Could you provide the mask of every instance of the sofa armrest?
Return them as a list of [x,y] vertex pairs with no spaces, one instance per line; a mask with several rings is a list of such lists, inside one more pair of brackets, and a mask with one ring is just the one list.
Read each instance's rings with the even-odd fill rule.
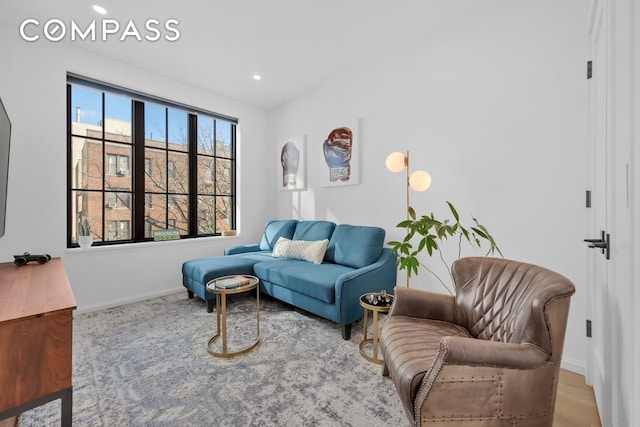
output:
[[224,255],[230,255],[244,253],[252,252],[256,252],[260,251],[260,245],[257,243],[253,244],[251,244],[234,246],[225,248],[224,253]]
[[339,307],[341,323],[350,323],[362,317],[363,312],[359,302],[359,297],[366,293],[384,290],[390,293],[395,285],[397,275],[395,266],[396,258],[388,248],[384,248],[380,256],[376,262],[361,268],[355,269],[338,277],[336,281],[336,286],[335,293],[336,303]]
[[514,369],[535,369],[548,361],[548,354],[538,347],[531,344],[508,343],[465,337],[450,336],[442,338],[440,352],[443,356],[443,364],[485,366]]
[[449,322],[454,324],[455,312],[455,298],[450,295],[431,292],[422,290],[396,286],[394,290],[395,298],[393,305],[388,316],[398,315]]

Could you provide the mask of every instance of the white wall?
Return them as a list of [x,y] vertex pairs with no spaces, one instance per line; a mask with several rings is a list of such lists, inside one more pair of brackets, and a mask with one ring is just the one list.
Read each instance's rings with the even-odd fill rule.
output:
[[[394,226],[405,217],[404,175],[387,172],[384,162],[389,152],[410,150],[412,170],[425,169],[434,177],[432,187],[425,193],[411,192],[411,203],[419,213],[447,214],[446,200],[453,202],[464,219],[473,214],[490,229],[507,258],[539,264],[564,274],[576,283],[577,291],[573,297],[565,347],[563,366],[582,373],[585,365],[585,246],[582,241],[586,228],[585,190],[587,157],[586,24],[588,2],[574,0],[559,2],[507,2],[450,22],[446,32],[440,32],[433,38],[383,54],[376,61],[348,69],[322,87],[271,112],[270,121],[274,145],[293,135],[307,134],[308,191],[278,194],[278,215],[310,219],[329,219],[337,222],[380,225],[387,230],[387,240],[402,238]],[[360,120],[360,143],[362,148],[362,184],[337,188],[321,187],[320,175],[326,173],[321,147],[330,129],[354,118]],[[412,280],[412,286],[442,291],[424,272]],[[397,283],[404,284],[404,276],[400,275]]]
[[[0,94],[12,122],[12,138],[8,196],[6,234],[0,241],[0,262],[13,261],[12,255],[28,251],[35,254],[46,253],[63,259],[80,312],[182,289],[180,268],[183,261],[191,258],[221,254],[225,246],[258,241],[266,220],[275,214],[269,190],[263,179],[268,167],[262,160],[269,152],[267,139],[268,125],[266,112],[230,100],[183,82],[167,79],[158,74],[111,59],[94,55],[70,43],[26,42],[20,38],[17,29],[0,22],[0,51],[3,55],[0,70]],[[239,118],[240,137],[238,155],[240,236],[233,238],[212,238],[173,242],[124,245],[116,247],[66,250],[66,194],[67,188],[66,149],[66,75],[68,71],[193,106]]]
[[[631,70],[631,87],[633,91],[632,104],[627,106],[633,111],[630,118],[631,122],[630,160],[631,164],[630,182],[631,194],[631,213],[640,213],[640,73],[640,56],[638,52],[640,48],[640,8],[637,3],[630,2],[632,12],[628,17],[630,21],[630,43],[632,47],[629,51],[632,57]],[[627,287],[622,290],[632,289],[630,301],[632,314],[631,318],[630,333],[626,338],[627,344],[630,349],[630,355],[620,371],[620,375],[628,375],[633,383],[627,399],[627,407],[630,413],[629,417],[630,425],[640,425],[640,407],[632,402],[640,401],[640,368],[637,363],[640,353],[640,313],[637,309],[640,304],[640,291],[637,284],[640,279],[640,263],[632,260],[632,268],[629,273],[630,279]],[[631,255],[633,260],[637,260],[640,256],[640,220],[637,215],[632,215],[632,250]],[[626,369],[631,370],[631,375]]]

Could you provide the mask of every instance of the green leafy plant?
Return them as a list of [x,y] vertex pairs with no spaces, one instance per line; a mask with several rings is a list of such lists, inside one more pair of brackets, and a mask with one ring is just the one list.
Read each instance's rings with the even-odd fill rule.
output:
[[[483,242],[488,248],[485,257],[496,252],[502,257],[503,256],[494,239],[485,226],[472,216],[473,225],[465,226],[461,223],[458,213],[452,203],[447,201],[453,220],[448,219],[438,220],[433,213],[418,218],[412,206],[408,208],[409,219],[400,222],[397,227],[406,229],[406,235],[402,241],[392,241],[388,242],[397,258],[397,265],[400,270],[407,270],[408,277],[418,274],[420,266],[431,274],[446,288],[449,293],[453,294],[452,288],[437,274],[425,264],[419,260],[418,256],[425,250],[430,257],[437,253],[441,261],[445,266],[452,282],[451,266],[446,260],[442,250],[442,245],[450,239],[457,242],[457,259],[461,257],[463,244],[465,242],[474,248],[482,248]],[[417,248],[413,247],[417,240]]]
[[91,226],[87,218],[83,216],[78,222],[78,226],[77,228],[78,232],[78,236],[90,236],[91,234]]

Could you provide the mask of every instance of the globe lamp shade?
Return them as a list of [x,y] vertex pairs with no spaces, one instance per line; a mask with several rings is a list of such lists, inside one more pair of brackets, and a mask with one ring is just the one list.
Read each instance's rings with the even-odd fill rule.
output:
[[386,166],[389,171],[394,172],[401,172],[405,167],[405,157],[404,153],[398,152],[394,152],[389,154],[386,160]]
[[410,186],[413,190],[421,192],[426,190],[430,187],[431,183],[431,178],[430,174],[425,171],[420,170],[415,172],[411,174],[409,181]]

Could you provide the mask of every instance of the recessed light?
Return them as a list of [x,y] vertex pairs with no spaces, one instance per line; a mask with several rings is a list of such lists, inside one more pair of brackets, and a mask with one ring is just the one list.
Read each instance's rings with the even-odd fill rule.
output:
[[107,14],[107,13],[106,9],[98,5],[93,5],[92,7],[94,11],[98,13],[103,15]]
[[253,74],[253,79],[256,80],[261,80],[262,77],[259,75],[255,74],[254,76]]

